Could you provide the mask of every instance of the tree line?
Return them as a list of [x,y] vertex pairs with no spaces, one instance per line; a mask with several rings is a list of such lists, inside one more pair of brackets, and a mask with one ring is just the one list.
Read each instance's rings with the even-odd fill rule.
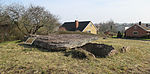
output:
[[56,27],[60,25],[60,24],[57,17],[44,8],[45,7],[31,5],[28,7],[23,6],[18,4],[13,4],[11,5],[6,6],[8,5],[6,5],[0,6],[0,42],[5,41],[11,40],[22,39],[24,36],[28,36],[34,34],[43,34],[47,35],[55,30]]
[[115,33],[117,32],[117,25],[119,25],[112,20],[110,20],[106,22],[102,22],[95,25],[97,26],[99,32],[107,32],[107,31]]

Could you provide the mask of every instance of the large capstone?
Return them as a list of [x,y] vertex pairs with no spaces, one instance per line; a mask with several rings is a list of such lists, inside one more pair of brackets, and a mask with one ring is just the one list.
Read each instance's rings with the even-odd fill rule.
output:
[[84,45],[87,43],[88,43],[94,40],[96,40],[99,38],[95,35],[91,35],[79,34],[52,34],[50,35],[41,35],[37,36],[35,41],[34,41],[33,45],[43,48],[47,49],[48,50],[63,50],[70,49],[83,46]]

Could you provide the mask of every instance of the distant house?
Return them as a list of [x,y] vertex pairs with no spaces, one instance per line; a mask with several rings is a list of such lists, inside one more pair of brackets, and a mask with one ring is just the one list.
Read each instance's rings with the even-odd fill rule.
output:
[[78,31],[90,33],[95,34],[97,34],[97,29],[95,25],[90,21],[80,21],[80,22],[77,20],[74,21],[76,22],[66,22],[58,28],[60,29],[58,30],[71,31]]
[[142,24],[140,21],[139,24],[136,24],[132,26],[125,31],[125,36],[128,37],[141,37],[150,36],[150,25],[148,24]]

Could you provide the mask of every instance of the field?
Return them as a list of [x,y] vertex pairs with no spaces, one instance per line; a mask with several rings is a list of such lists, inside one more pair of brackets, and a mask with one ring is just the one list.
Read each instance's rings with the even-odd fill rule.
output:
[[64,56],[65,52],[49,52],[40,48],[33,47],[29,46],[22,45],[22,42],[16,41],[5,42],[0,44],[0,74],[4,74],[2,73],[8,74],[23,73],[27,73],[34,74],[32,73],[39,74],[45,74],[49,73],[56,74],[88,74],[86,73],[95,74],[110,74],[125,73],[134,74],[132,73],[146,74],[150,73],[150,41],[135,40],[119,39],[112,38],[104,39],[100,38],[92,43],[102,43],[106,44],[111,45],[117,50],[118,50],[124,46],[129,46],[131,50],[129,51],[131,52],[124,53],[120,53],[111,57],[103,58],[97,58],[92,60],[82,59],[84,60],[72,58],[71,56],[67,57],[68,56]]

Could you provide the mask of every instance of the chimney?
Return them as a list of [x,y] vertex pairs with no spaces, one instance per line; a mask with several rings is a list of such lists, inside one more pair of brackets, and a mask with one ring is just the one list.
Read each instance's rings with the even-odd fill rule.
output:
[[139,25],[141,25],[142,24],[140,20]]
[[77,20],[75,20],[75,24],[76,30],[79,26],[79,21]]
[[146,23],[146,27],[149,27],[148,23],[147,25]]

